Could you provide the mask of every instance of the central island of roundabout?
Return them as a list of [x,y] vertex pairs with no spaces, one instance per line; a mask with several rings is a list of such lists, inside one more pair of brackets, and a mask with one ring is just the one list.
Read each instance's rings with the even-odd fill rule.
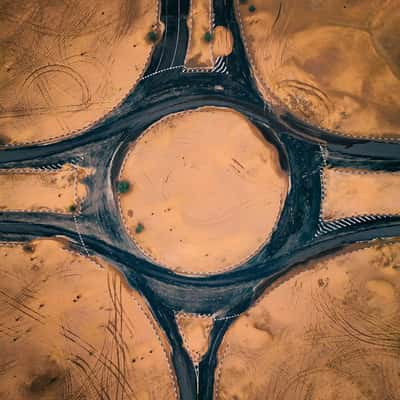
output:
[[227,271],[241,265],[257,253],[270,239],[280,215],[290,185],[288,174],[281,166],[279,149],[275,147],[273,138],[264,137],[260,131],[242,115],[231,109],[212,107],[201,108],[167,116],[145,130],[136,141],[130,143],[120,170],[119,181],[126,190],[118,194],[121,217],[129,235],[144,257],[150,261],[181,274],[206,275]]

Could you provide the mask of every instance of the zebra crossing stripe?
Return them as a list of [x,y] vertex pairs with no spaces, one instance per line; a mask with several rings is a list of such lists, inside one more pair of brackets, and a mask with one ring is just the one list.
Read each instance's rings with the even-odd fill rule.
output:
[[331,221],[323,221],[320,217],[318,224],[314,237],[317,237],[322,235],[327,234],[340,229],[349,227],[358,224],[370,222],[379,220],[385,218],[391,217],[391,215],[361,215],[363,216],[347,217],[342,219]]

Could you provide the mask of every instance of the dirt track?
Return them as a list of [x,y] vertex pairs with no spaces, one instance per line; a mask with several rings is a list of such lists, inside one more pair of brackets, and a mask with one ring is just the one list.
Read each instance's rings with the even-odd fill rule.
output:
[[0,35],[0,105],[0,144],[18,144],[47,141],[67,136],[86,127],[101,118],[119,104],[138,81],[151,54],[153,46],[145,37],[149,31],[158,29],[158,4],[156,0],[130,2],[125,0],[88,2],[77,1],[65,2],[41,2],[31,0],[27,1],[3,1],[0,6],[0,24],[2,28]]
[[0,345],[1,351],[0,398],[7,399],[31,400],[35,399],[46,400],[78,398],[81,394],[87,399],[111,398],[117,400],[129,398],[148,399],[158,399],[161,390],[165,399],[176,399],[174,378],[169,365],[170,347],[140,294],[129,287],[119,273],[102,260],[88,258],[68,250],[67,244],[59,241],[46,239],[18,245],[0,244],[1,260],[8,260],[0,265]]
[[397,43],[400,32],[400,11],[397,0],[382,1],[314,0],[299,0],[274,1],[255,0],[251,2],[257,9],[253,12],[248,11],[248,4],[242,5],[237,1],[237,10],[259,88],[266,100],[283,104],[300,118],[314,125],[345,134],[364,137],[400,137],[400,62]]
[[339,399],[376,400],[387,398],[396,398],[400,388],[398,377],[400,373],[398,332],[400,328],[400,243],[391,244],[378,244],[368,248],[352,248],[340,254],[311,262],[295,270],[269,288],[260,300],[234,322],[226,334],[218,353],[219,364],[216,373],[215,400],[239,399],[256,400],[264,397],[266,392],[270,400],[308,399],[312,400],[323,399],[330,400]]

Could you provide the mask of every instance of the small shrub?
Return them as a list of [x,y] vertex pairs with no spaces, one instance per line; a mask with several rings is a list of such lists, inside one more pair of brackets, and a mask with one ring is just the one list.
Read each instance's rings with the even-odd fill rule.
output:
[[73,204],[69,206],[68,210],[73,213],[77,211],[77,206],[74,204]]
[[249,12],[255,12],[256,11],[256,7],[254,5],[250,5],[248,8]]
[[248,0],[239,0],[239,3],[242,4],[247,4]]
[[211,42],[213,38],[212,34],[210,33],[212,32],[206,32],[204,35],[204,40],[207,42]]
[[147,40],[151,42],[151,43],[155,43],[157,40],[158,36],[156,32],[155,31],[151,31],[147,33]]
[[10,140],[6,135],[0,134],[0,145],[4,145],[10,142]]
[[23,251],[27,253],[33,253],[35,249],[33,245],[28,243],[23,245]]
[[137,234],[141,234],[139,233],[143,232],[144,228],[144,225],[142,223],[138,223],[135,229],[135,233]]
[[119,181],[117,185],[117,191],[120,193],[127,193],[129,191],[130,187],[130,183],[127,181]]

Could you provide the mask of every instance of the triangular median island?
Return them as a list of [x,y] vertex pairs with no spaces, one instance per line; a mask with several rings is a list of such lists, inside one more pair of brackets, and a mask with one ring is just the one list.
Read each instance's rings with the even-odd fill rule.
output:
[[210,316],[198,314],[191,314],[180,312],[176,315],[176,319],[179,331],[182,338],[183,345],[194,363],[199,363],[208,350],[210,334],[214,321],[212,317]]

